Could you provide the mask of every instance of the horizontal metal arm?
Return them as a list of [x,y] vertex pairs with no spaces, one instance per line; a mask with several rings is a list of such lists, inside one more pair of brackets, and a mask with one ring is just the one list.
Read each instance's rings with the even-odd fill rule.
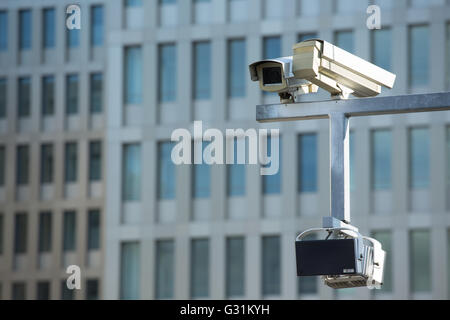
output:
[[450,110],[450,92],[423,94],[381,97],[364,98],[344,100],[335,100],[312,102],[304,102],[289,104],[280,104],[258,105],[256,111],[256,120],[259,122],[269,122],[298,120],[321,119],[329,118],[329,115],[333,113],[344,113],[347,118],[351,117],[409,113]]
[[337,100],[283,104],[259,105],[256,111],[256,119],[260,122],[268,122],[302,120],[317,119],[329,119],[330,123],[330,202],[331,219],[324,219],[324,226],[334,225],[336,220],[349,226],[350,220],[349,141],[349,117],[410,113],[450,110],[450,92],[441,93],[423,94],[343,100]]

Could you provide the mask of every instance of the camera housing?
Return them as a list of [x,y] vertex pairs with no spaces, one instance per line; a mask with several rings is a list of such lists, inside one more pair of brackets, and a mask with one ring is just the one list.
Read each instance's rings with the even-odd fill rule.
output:
[[259,82],[261,90],[271,92],[278,92],[282,103],[295,103],[298,95],[316,92],[318,86],[330,93],[333,99],[347,99],[351,93],[356,97],[369,97],[379,95],[382,86],[392,89],[396,75],[340,48],[320,39],[311,39],[293,45],[293,56],[257,61],[249,66],[251,79]]
[[297,96],[303,94],[317,92],[318,87],[309,81],[301,79],[295,78],[292,67],[293,67],[293,56],[283,57],[275,59],[268,59],[256,62],[249,66],[250,70],[251,78],[254,81],[259,81],[260,89],[267,92],[277,92],[279,95],[282,103],[292,103],[297,101]]
[[[297,237],[296,246],[297,276],[321,276],[327,286],[337,289],[341,288],[362,287],[380,287],[383,282],[383,275],[385,256],[385,251],[382,250],[381,245],[377,240],[362,236],[358,231],[343,228],[327,229],[320,228],[318,229],[311,229],[304,232]],[[305,236],[311,233],[323,230],[329,232],[329,235],[335,236],[331,239],[317,240],[304,240]]]

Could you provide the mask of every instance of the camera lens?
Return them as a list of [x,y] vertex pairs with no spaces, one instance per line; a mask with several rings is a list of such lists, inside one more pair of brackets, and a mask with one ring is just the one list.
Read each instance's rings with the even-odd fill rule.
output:
[[265,67],[267,68],[263,68],[263,84],[266,85],[277,84],[281,84],[282,82],[281,68],[279,67]]

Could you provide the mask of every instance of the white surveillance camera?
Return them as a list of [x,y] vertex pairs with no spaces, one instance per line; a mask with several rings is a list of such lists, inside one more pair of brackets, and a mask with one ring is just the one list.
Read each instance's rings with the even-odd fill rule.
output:
[[334,99],[347,99],[350,94],[359,97],[369,97],[378,95],[381,91],[381,86],[392,88],[394,84],[396,75],[381,68],[325,41],[317,39],[312,39],[301,42],[293,46],[293,56],[289,57],[259,61],[249,65],[252,81],[259,81],[262,90],[272,92],[278,92],[283,103],[295,102],[297,95],[318,91],[316,85],[329,92]]
[[[355,230],[343,228],[318,228],[307,230],[299,235],[296,240],[296,249],[297,271],[297,276],[321,276],[327,286],[337,289],[344,288],[359,287],[380,288],[383,282],[383,276],[385,256],[385,252],[377,240],[363,236]],[[305,240],[307,235],[321,231],[326,231],[334,237],[321,240]]]
[[302,79],[295,78],[292,67],[293,65],[293,56],[283,57],[275,59],[269,59],[256,62],[249,66],[250,70],[251,78],[254,81],[259,81],[260,87],[263,91],[272,92],[277,92],[279,95],[282,103],[290,103],[295,102],[298,95],[308,93],[317,92],[318,87],[310,82]]

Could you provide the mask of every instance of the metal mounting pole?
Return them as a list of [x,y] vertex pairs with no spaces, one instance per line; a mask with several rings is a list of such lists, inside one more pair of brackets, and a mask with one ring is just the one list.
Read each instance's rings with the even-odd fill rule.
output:
[[330,187],[330,215],[335,218],[345,223],[350,223],[350,180],[349,149],[349,118],[346,117],[344,113],[333,113],[329,114],[330,130]]
[[337,100],[283,104],[259,105],[256,110],[256,121],[261,122],[292,121],[298,120],[329,119],[330,125],[330,217],[323,217],[323,228],[346,228],[357,229],[350,225],[350,178],[349,155],[349,121],[351,117],[371,116],[375,115],[398,114],[437,111],[450,111],[450,92],[437,93],[381,97],[343,100]]

